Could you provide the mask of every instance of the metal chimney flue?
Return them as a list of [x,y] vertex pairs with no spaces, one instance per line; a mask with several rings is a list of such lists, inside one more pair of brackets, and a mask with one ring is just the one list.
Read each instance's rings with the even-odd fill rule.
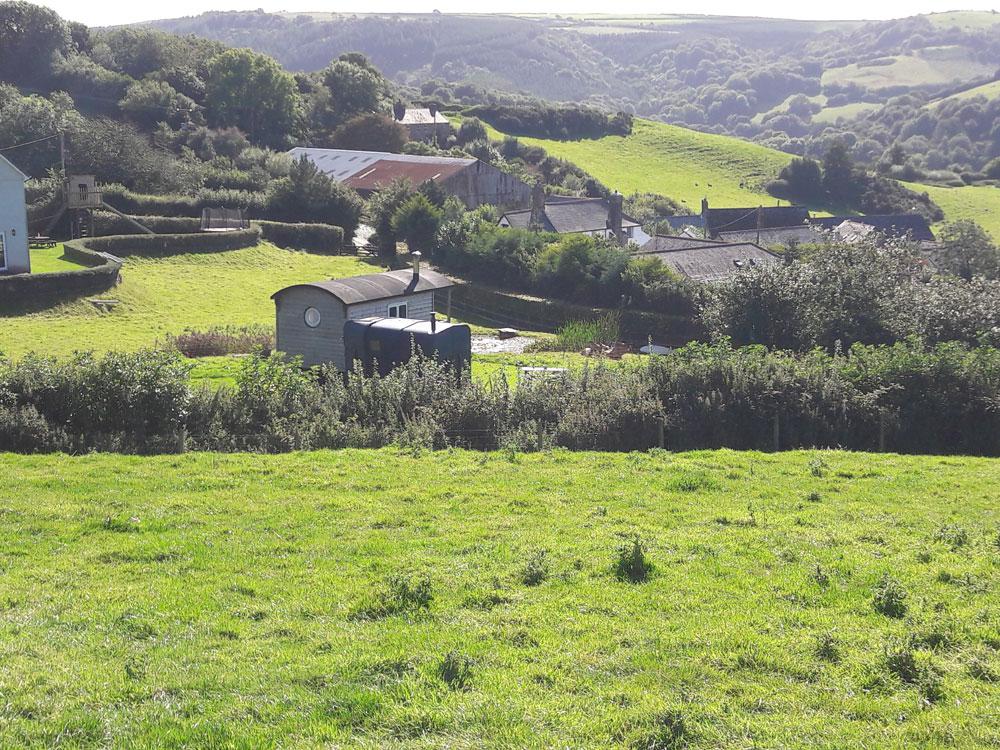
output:
[[414,278],[419,278],[420,272],[420,267],[422,256],[421,251],[415,251],[411,253],[413,273]]

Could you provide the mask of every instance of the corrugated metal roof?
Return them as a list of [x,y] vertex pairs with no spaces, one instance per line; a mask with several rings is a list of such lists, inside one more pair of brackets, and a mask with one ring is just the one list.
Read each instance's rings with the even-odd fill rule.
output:
[[448,164],[399,162],[386,159],[382,159],[368,165],[362,170],[344,179],[343,184],[357,190],[374,190],[388,185],[396,180],[402,179],[407,180],[414,185],[419,185],[425,182],[444,180],[460,172],[468,167],[468,163],[452,163]]
[[772,265],[779,262],[779,257],[752,243],[734,243],[732,244],[705,244],[697,247],[661,252],[640,252],[635,255],[642,257],[656,257],[664,264],[683,276],[699,282],[715,282],[722,281],[744,270],[764,265]]
[[[607,200],[599,198],[564,200],[556,202],[547,202],[544,209],[545,229],[560,233],[573,233],[598,231],[608,229],[609,205]],[[508,212],[504,215],[512,227],[526,228],[530,225],[531,209]],[[623,228],[640,226],[635,220],[623,215]]]
[[399,122],[404,125],[419,124],[447,124],[448,120],[439,112],[435,112],[433,116],[428,108],[407,108],[403,117]]
[[418,292],[430,291],[454,286],[454,282],[442,274],[429,270],[421,270],[419,276],[414,276],[412,269],[403,269],[394,271],[295,285],[280,290],[271,296],[273,300],[292,289],[300,287],[311,287],[320,289],[338,298],[346,305],[407,295]]
[[467,166],[478,162],[473,158],[464,158],[394,154],[383,152],[297,147],[288,151],[289,155],[296,159],[304,155],[317,166],[319,170],[335,181],[341,182],[370,168],[379,162],[390,162],[402,164],[415,164],[449,166],[456,165]]

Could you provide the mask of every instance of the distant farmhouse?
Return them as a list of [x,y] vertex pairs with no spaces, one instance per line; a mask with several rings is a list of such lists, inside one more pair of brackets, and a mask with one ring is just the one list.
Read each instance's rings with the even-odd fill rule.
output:
[[395,108],[394,113],[395,120],[406,129],[409,139],[427,143],[444,144],[451,134],[452,128],[449,120],[436,110],[432,111],[428,108]]
[[427,269],[421,270],[419,253],[415,253],[414,268],[289,286],[272,295],[276,308],[276,349],[290,355],[302,357],[305,367],[330,363],[343,373],[349,366],[344,335],[346,321],[375,318],[394,318],[407,319],[411,322],[432,320],[436,293],[445,292],[444,305],[450,321],[450,289],[454,284],[448,277]]
[[572,198],[553,196],[546,198],[539,188],[532,192],[532,208],[505,212],[498,221],[499,226],[526,229],[530,228],[562,234],[583,234],[613,239],[617,236],[621,244],[643,245],[651,239],[642,229],[640,223],[622,213],[622,197],[618,194],[612,195],[610,199],[600,198]]
[[702,239],[694,239],[684,236],[656,236],[635,253],[633,257],[655,257],[680,276],[702,283],[709,283],[723,281],[744,270],[778,264],[782,261],[778,256],[751,242],[728,243]]
[[0,275],[30,273],[30,260],[28,242],[27,215],[24,184],[27,177],[4,157],[0,155]]
[[404,179],[416,186],[428,181],[436,182],[446,194],[458,197],[469,209],[484,205],[494,205],[506,208],[528,207],[532,189],[521,180],[475,158],[464,158],[408,155],[380,152],[296,147],[289,152],[294,159],[304,156],[314,163],[319,170],[337,182],[354,189],[365,198],[396,180]]
[[830,217],[817,217],[809,220],[812,225],[832,231],[840,239],[847,241],[855,240],[867,236],[872,232],[877,232],[886,238],[895,239],[908,238],[918,242],[937,242],[926,219],[918,214],[896,214],[891,215],[838,216]]

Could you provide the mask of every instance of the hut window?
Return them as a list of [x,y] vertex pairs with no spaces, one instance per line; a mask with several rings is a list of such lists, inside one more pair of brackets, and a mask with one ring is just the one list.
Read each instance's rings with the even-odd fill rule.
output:
[[318,327],[321,321],[321,315],[318,309],[310,307],[305,310],[304,316],[304,320],[307,326],[311,328],[314,328]]
[[407,305],[403,303],[388,306],[388,317],[393,318],[407,318]]

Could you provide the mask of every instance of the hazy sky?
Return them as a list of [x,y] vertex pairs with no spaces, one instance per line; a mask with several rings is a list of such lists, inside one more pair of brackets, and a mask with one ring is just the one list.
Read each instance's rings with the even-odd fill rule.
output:
[[1000,0],[851,0],[841,0],[835,3],[803,2],[799,0],[764,0],[751,4],[741,0],[681,0],[677,3],[658,0],[602,0],[490,0],[472,4],[465,0],[417,0],[368,0],[364,2],[322,2],[318,0],[244,0],[174,0],[166,2],[50,0],[40,3],[54,9],[65,18],[96,26],[193,15],[209,10],[240,10],[260,8],[270,11],[412,12],[428,12],[436,9],[442,12],[573,13],[692,13],[820,19],[881,19],[901,17],[921,13],[951,10],[956,8],[984,10],[1000,9]]

